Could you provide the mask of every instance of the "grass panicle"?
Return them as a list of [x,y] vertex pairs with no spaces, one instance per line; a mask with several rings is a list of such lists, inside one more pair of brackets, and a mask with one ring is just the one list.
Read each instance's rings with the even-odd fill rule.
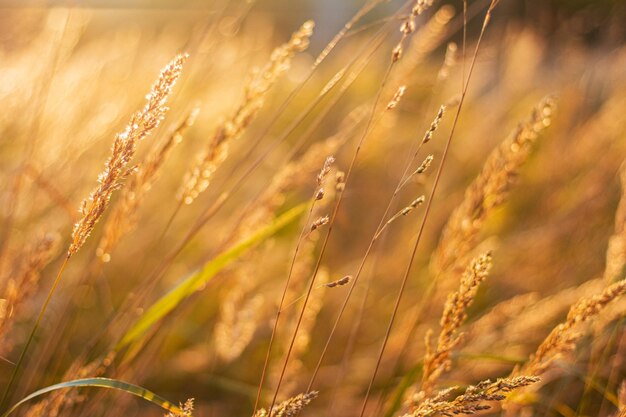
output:
[[97,249],[96,254],[102,262],[109,262],[111,258],[111,253],[113,249],[122,238],[136,228],[138,220],[137,212],[142,200],[158,178],[162,167],[170,156],[175,146],[181,143],[187,130],[193,125],[200,109],[196,107],[190,111],[181,123],[168,136],[166,140],[153,150],[137,168],[135,173],[130,178],[127,185],[123,188],[122,195],[113,208],[110,213]]
[[480,285],[487,277],[492,264],[491,254],[486,253],[472,260],[462,276],[459,288],[456,292],[451,293],[444,305],[444,309],[440,323],[441,329],[435,349],[431,350],[429,337],[427,341],[427,351],[424,360],[421,389],[428,393],[432,390],[435,384],[443,372],[450,370],[452,365],[451,356],[453,349],[457,348],[463,338],[463,334],[458,331],[467,318],[467,310],[473,303]]
[[231,143],[239,138],[256,117],[263,106],[266,94],[281,75],[289,69],[293,56],[297,53],[306,50],[313,32],[314,21],[306,21],[292,36],[290,40],[273,51],[268,62],[262,69],[258,69],[253,72],[251,79],[245,87],[243,100],[229,118],[216,129],[207,147],[195,166],[186,174],[184,182],[179,194],[179,199],[186,204],[190,204],[204,191],[208,188],[212,177],[215,172],[228,156]]
[[445,400],[450,396],[451,392],[457,389],[456,387],[449,388],[441,391],[433,397],[428,399],[420,399],[420,394],[414,399],[417,404],[411,412],[402,417],[424,417],[441,415],[450,417],[456,415],[473,415],[491,409],[491,405],[486,402],[502,401],[506,399],[508,394],[515,390],[534,384],[540,380],[538,377],[530,376],[519,376],[517,377],[499,379],[494,382],[488,380],[482,381],[475,385],[471,385],[465,389],[465,392],[451,400]]
[[265,409],[259,409],[254,415],[254,417],[295,417],[313,400],[318,396],[318,391],[312,391],[304,394],[299,394],[284,401],[279,404],[269,412]]
[[[302,5],[253,1],[217,2],[213,6],[106,10],[69,7],[4,8],[0,34],[3,67],[0,73],[0,135],[0,145],[0,416],[92,416],[154,413],[171,417],[232,414],[258,417],[343,416],[551,415],[612,417],[624,415],[626,358],[626,136],[624,9],[611,2],[535,2],[525,11],[498,1],[368,0],[350,13],[350,5],[327,2],[302,11]],[[320,33],[313,38],[314,22],[292,21],[303,13],[321,18]],[[92,189],[76,212],[73,200]],[[51,231],[73,231],[65,242]],[[177,119],[164,125],[171,105]],[[153,84],[154,69],[169,61]],[[101,172],[95,184],[86,174]],[[498,260],[492,271],[492,249]]]
[[522,166],[527,160],[533,147],[541,132],[549,126],[555,110],[555,102],[553,98],[547,97],[536,106],[527,120],[519,124],[510,136],[495,149],[488,157],[480,173],[467,189],[463,201],[454,211],[447,222],[434,257],[434,265],[435,271],[446,271],[452,268],[459,268],[478,242],[480,232],[488,217],[494,209],[504,203],[517,177]]
[[183,66],[188,56],[184,53],[174,58],[162,71],[158,79],[147,96],[147,102],[143,109],[133,114],[130,121],[123,132],[116,135],[113,143],[112,154],[105,164],[105,169],[98,178],[99,185],[81,205],[80,210],[82,217],[74,226],[72,234],[72,241],[68,249],[68,257],[72,256],[82,247],[109,204],[110,199],[114,191],[121,188],[123,181],[137,168],[129,165],[135,154],[137,144],[151,134],[160,124],[168,110],[166,103],[176,82],[181,74]]
[[555,327],[537,349],[528,363],[515,373],[527,373],[531,375],[540,375],[544,373],[554,364],[557,359],[572,353],[575,349],[578,341],[582,338],[583,334],[578,327],[596,317],[610,304],[626,294],[626,278],[611,285],[599,294],[589,297],[583,297],[570,308],[566,320]]

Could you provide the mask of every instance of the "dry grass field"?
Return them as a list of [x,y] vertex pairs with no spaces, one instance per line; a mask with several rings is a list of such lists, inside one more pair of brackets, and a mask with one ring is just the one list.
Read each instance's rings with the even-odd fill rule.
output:
[[623,1],[409,0],[352,2],[255,0],[91,2],[0,1],[0,416],[94,416],[411,417],[467,415],[534,416],[626,416],[626,5]]

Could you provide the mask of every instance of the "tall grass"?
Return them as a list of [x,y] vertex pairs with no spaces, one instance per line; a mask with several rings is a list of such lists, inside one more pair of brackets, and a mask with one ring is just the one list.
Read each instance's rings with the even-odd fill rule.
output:
[[0,201],[0,387],[4,393],[0,413],[33,416],[164,415],[171,416],[237,415],[280,417],[304,415],[417,416],[485,415],[616,416],[624,413],[626,283],[624,160],[626,156],[626,50],[619,28],[620,5],[590,5],[568,17],[569,9],[561,8],[549,35],[543,20],[519,20],[506,1],[451,2],[369,0],[333,31],[325,21],[283,15],[262,2],[228,2],[194,9],[179,3],[174,11],[71,8],[5,9],[0,28],[0,98],[4,110],[0,116]]

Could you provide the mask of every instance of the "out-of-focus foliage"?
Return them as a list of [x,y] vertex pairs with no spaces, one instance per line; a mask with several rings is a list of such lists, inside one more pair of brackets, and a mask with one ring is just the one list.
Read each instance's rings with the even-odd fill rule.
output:
[[[6,387],[67,250],[81,201],[96,187],[115,138],[143,106],[160,69],[182,51],[190,55],[167,103],[170,111],[151,135],[137,144],[137,153],[85,245],[69,260],[4,407],[43,387],[78,378],[109,377],[140,385],[176,403],[195,397],[195,415],[252,415],[270,341],[272,348],[258,408],[269,408],[291,343],[291,355],[276,399],[283,411],[330,415],[359,415],[383,342],[387,341],[364,414],[398,415],[473,406],[454,402],[458,393],[475,394],[481,401],[521,387],[502,404],[489,401],[493,415],[617,415],[625,372],[624,301],[620,284],[626,270],[626,198],[620,182],[626,153],[626,6],[623,1],[500,0],[484,33],[457,120],[462,88],[468,76],[489,1],[468,1],[465,49],[463,45],[463,1],[437,2],[403,27],[411,8],[398,1],[382,2],[359,17],[327,56],[317,57],[363,4],[346,1],[244,1],[20,2],[0,0],[0,387]],[[161,409],[118,393],[87,390],[58,392],[21,408],[22,415],[160,415]],[[233,249],[237,253],[189,297],[177,303],[129,348],[119,342],[183,281]],[[194,200],[181,198],[181,187],[193,177],[208,181]],[[401,283],[412,260],[407,282],[388,341],[385,337]],[[272,229],[271,224],[302,205],[308,208],[300,218]],[[428,214],[414,260],[410,256],[428,206]],[[329,154],[337,159],[318,182],[318,174]],[[433,164],[403,182],[429,155]],[[432,137],[406,165],[430,128]],[[446,401],[437,391],[459,385]],[[430,127],[441,106],[447,106],[441,120]],[[333,327],[349,293],[345,313]],[[283,309],[275,326],[283,292]]]

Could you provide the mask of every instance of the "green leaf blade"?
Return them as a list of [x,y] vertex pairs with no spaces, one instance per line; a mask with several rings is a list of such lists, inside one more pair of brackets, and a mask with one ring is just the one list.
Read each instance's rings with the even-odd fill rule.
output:
[[167,411],[173,412],[181,415],[183,412],[179,407],[148,390],[140,386],[118,380],[106,378],[95,377],[89,378],[73,380],[60,383],[49,386],[36,391],[25,397],[8,409],[1,417],[6,417],[13,413],[16,409],[25,403],[35,398],[50,392],[62,389],[85,387],[95,387],[111,389],[122,391],[141,398],[154,404],[159,406]]
[[234,261],[247,251],[276,233],[299,217],[308,207],[308,203],[303,203],[289,210],[278,217],[271,223],[244,239],[206,263],[200,270],[186,278],[158,300],[144,313],[124,336],[116,347],[117,352],[136,341],[160,320],[172,311],[185,299],[205,286],[215,275]]

